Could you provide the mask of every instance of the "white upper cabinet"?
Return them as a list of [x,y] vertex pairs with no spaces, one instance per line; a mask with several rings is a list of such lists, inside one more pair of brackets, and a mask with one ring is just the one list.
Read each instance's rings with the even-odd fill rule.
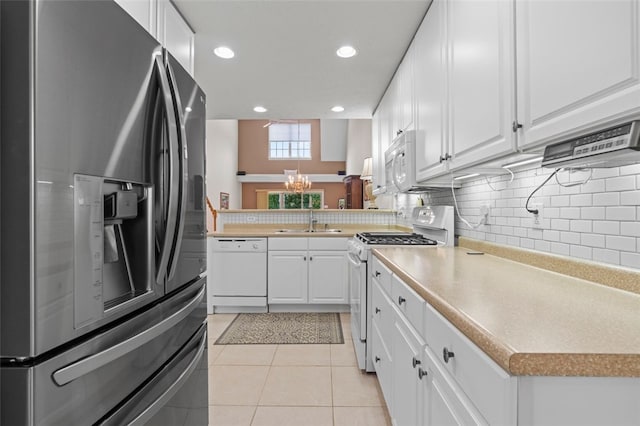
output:
[[152,35],[155,37],[156,33],[156,17],[157,5],[156,0],[114,0],[119,5],[144,28]]
[[193,31],[172,3],[168,0],[158,0],[158,31],[157,38],[188,72],[192,75],[194,74],[194,48],[195,36]]
[[416,101],[416,173],[418,181],[423,181],[516,151],[516,141],[512,128],[515,112],[514,32],[513,3],[499,0],[485,1],[454,1],[434,0],[414,40],[415,54],[415,64],[414,69]]
[[442,174],[446,171],[446,163],[440,160],[441,155],[447,151],[446,138],[446,124],[445,120],[446,98],[445,27],[444,23],[445,3],[440,0],[434,0],[425,18],[414,39],[413,46],[415,51],[414,62],[415,93],[416,167],[416,179],[420,181]]
[[520,0],[516,4],[518,90],[518,118],[523,126],[519,135],[521,149],[529,149],[599,124],[608,121],[619,121],[640,116],[640,5],[637,0],[559,1],[542,1]]
[[449,168],[453,170],[514,152],[516,148],[512,124],[515,114],[514,42],[513,2],[501,0],[481,1],[458,0],[447,2],[448,14],[449,102],[449,150],[447,154],[451,156]]

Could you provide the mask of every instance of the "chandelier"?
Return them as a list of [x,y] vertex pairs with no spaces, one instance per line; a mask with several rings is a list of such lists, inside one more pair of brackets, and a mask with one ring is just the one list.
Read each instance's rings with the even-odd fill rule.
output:
[[285,187],[288,191],[296,193],[302,193],[306,190],[311,189],[311,182],[308,176],[302,176],[296,169],[295,173],[288,174],[287,178],[285,182]]

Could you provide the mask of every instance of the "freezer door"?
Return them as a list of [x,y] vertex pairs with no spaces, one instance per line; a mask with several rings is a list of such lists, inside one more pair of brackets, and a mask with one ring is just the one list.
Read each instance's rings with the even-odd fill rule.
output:
[[[50,359],[43,360],[34,366],[11,367],[5,364],[0,372],[1,400],[0,424],[51,425],[92,424],[110,415],[130,399],[141,387],[153,380],[177,358],[194,361],[197,353],[192,351],[195,340],[203,341],[203,324],[206,320],[205,279],[201,279],[146,311],[133,317]],[[169,390],[169,384],[163,382],[164,390]]]
[[175,251],[169,262],[168,276],[166,291],[170,291],[193,279],[206,270],[206,222],[205,199],[206,195],[205,182],[205,138],[206,116],[206,98],[204,93],[185,69],[166,51],[167,70],[176,101],[177,121],[183,131],[179,132],[185,154],[185,161],[181,195],[184,201],[179,211],[180,223],[177,230],[175,240]]

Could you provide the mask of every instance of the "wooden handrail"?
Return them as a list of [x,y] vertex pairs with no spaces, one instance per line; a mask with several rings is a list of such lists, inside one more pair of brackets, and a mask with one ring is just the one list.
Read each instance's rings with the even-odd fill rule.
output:
[[213,231],[215,232],[217,229],[217,211],[213,206],[210,200],[207,195],[206,200],[206,202],[209,209],[213,217],[213,221],[214,227]]

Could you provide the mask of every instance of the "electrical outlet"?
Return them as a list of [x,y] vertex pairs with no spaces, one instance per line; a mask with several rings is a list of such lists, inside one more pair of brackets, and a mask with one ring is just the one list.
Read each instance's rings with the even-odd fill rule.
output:
[[537,210],[538,212],[537,214],[533,214],[533,222],[532,227],[535,228],[542,229],[543,227],[543,219],[544,215],[543,208],[543,204],[541,203],[532,203],[530,209],[533,210]]

